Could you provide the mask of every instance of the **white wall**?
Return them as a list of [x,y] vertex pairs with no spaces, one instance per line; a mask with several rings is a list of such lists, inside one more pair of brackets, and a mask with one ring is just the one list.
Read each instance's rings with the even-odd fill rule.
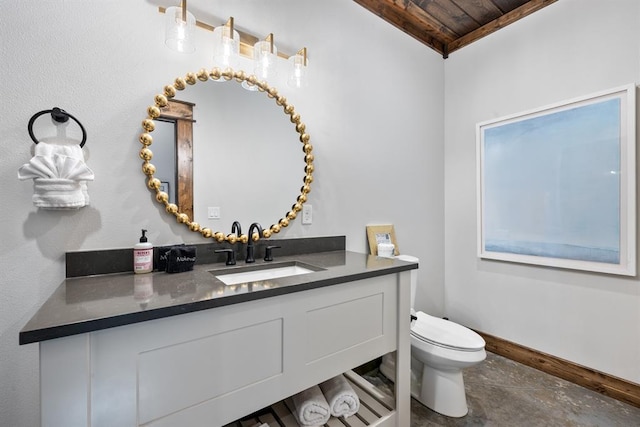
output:
[[[33,426],[39,423],[38,345],[18,346],[18,332],[63,279],[65,251],[131,247],[137,240],[140,228],[148,228],[151,243],[166,244],[199,239],[162,212],[145,186],[138,156],[140,124],[155,94],[176,77],[211,65],[204,31],[198,30],[200,50],[193,55],[179,55],[163,47],[163,16],[157,12],[158,1],[100,0],[5,0],[0,18],[0,75],[2,83],[0,110],[0,176],[2,180],[0,220],[3,245],[0,254],[0,426]],[[418,306],[440,315],[443,307],[443,102],[443,58],[351,1],[335,0],[254,0],[242,1],[222,0],[214,2],[188,2],[210,10],[197,18],[217,25],[233,14],[238,26],[258,34],[276,33],[281,49],[291,52],[305,44],[309,49],[314,79],[311,88],[287,96],[305,120],[315,148],[316,178],[309,201],[314,207],[314,225],[302,227],[298,221],[279,236],[288,237],[346,235],[348,250],[367,251],[365,225],[372,223],[395,223],[401,251],[421,257],[422,291]],[[87,129],[88,164],[94,171],[97,179],[88,185],[93,206],[74,212],[37,211],[31,204],[31,183],[17,181],[17,169],[31,158],[32,144],[27,133],[27,122],[35,112],[60,106],[78,117]]]
[[446,87],[445,132],[445,307],[450,317],[485,332],[638,383],[640,379],[640,285],[636,278],[479,260],[476,256],[476,157],[475,124],[481,122],[630,83],[637,83],[640,78],[640,4],[635,0],[562,0],[451,55],[445,62]]

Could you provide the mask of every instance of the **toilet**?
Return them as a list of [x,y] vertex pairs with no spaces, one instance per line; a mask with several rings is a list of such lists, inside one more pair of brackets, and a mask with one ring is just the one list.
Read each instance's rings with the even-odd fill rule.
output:
[[[468,412],[462,370],[481,362],[486,358],[484,339],[472,330],[450,321],[432,316],[421,311],[415,312],[414,308],[418,269],[411,270],[411,313],[417,318],[411,321],[410,339],[411,343],[411,395],[427,407],[443,415],[451,417],[464,417]],[[390,380],[395,381],[395,353],[384,355],[379,371]],[[418,262],[418,258],[400,255],[397,259],[412,262]]]

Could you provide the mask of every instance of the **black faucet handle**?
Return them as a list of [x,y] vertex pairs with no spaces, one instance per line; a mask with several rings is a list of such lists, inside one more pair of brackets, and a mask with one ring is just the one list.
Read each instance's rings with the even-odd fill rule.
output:
[[267,246],[266,245],[265,252],[264,261],[269,262],[269,261],[273,261],[272,250],[274,249],[281,248],[281,246],[271,245]]
[[218,253],[227,253],[227,256],[226,265],[236,265],[236,261],[235,252],[233,249],[228,248],[226,249],[218,249],[213,252]]

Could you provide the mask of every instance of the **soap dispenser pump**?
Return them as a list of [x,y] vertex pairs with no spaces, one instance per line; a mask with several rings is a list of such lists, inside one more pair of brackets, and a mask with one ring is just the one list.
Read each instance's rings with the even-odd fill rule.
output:
[[139,243],[135,244],[133,249],[134,273],[147,273],[153,271],[153,245],[149,243],[146,234],[147,230],[142,229],[142,234],[139,240]]

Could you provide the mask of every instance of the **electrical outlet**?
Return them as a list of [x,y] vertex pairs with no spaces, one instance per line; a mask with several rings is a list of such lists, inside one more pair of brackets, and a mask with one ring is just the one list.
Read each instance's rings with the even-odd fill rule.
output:
[[221,216],[220,207],[208,207],[208,213],[207,218],[210,219],[220,219]]
[[312,219],[313,221],[312,214],[312,205],[304,204],[302,210],[302,224],[304,225],[308,225],[312,224]]

